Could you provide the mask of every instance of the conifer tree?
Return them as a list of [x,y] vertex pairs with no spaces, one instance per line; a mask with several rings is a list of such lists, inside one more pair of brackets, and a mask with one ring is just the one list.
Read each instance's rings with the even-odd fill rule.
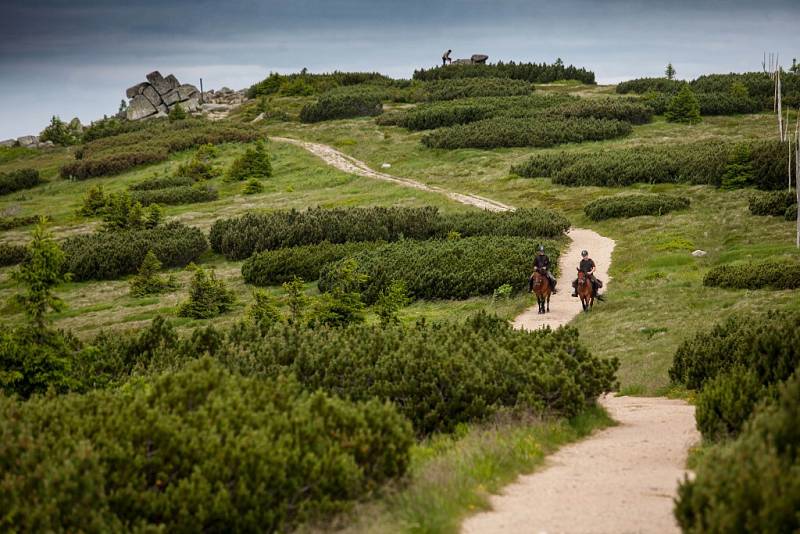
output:
[[146,255],[140,266],[137,274],[132,280],[130,284],[131,295],[138,297],[160,293],[177,288],[177,282],[173,276],[166,278],[157,274],[161,267],[163,266],[151,249]]
[[676,72],[673,66],[670,61],[667,66],[665,70],[665,74],[668,80],[673,80],[676,74]]
[[226,180],[231,181],[242,181],[250,179],[262,179],[270,177],[272,173],[270,158],[263,141],[258,141],[255,146],[246,150],[244,154],[234,161],[227,174]]
[[665,114],[668,121],[673,122],[689,124],[695,124],[701,122],[700,108],[699,103],[694,93],[688,84],[684,84],[676,95],[671,99]]

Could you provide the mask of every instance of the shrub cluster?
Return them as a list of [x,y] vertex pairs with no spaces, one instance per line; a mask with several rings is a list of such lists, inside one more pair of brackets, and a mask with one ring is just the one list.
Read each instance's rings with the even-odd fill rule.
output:
[[145,128],[95,140],[85,144],[76,154],[77,160],[61,167],[60,174],[63,178],[81,179],[121,173],[137,165],[160,162],[166,160],[169,154],[205,144],[218,144],[226,142],[249,142],[257,139],[260,135],[258,130],[226,122],[216,122],[200,119],[188,119],[180,121],[160,123],[161,127],[157,129]]
[[382,105],[381,100],[377,95],[366,93],[360,94],[323,94],[316,103],[306,105],[300,112],[300,121],[307,123],[320,122],[320,121],[378,115],[382,113]]
[[[706,116],[728,115],[752,113],[756,113],[762,110],[761,104],[758,100],[746,95],[737,95],[729,93],[696,93],[695,96],[698,102],[701,115]],[[673,95],[669,93],[652,93],[644,96],[641,101],[657,114],[665,114]]]
[[177,187],[190,186],[195,184],[195,179],[185,176],[158,176],[149,178],[128,187],[132,191],[147,191],[164,189]]
[[132,200],[139,203],[145,207],[155,204],[168,205],[173,205],[188,204],[213,201],[218,199],[219,195],[217,190],[209,185],[199,186],[198,185],[190,186],[185,185],[183,186],[169,187],[160,189],[138,190],[133,192],[131,196]]
[[[748,96],[757,100],[760,104],[760,109],[765,111],[773,109],[774,84],[769,74],[762,72],[715,74],[701,76],[690,83],[697,93],[732,93],[735,86],[743,86]],[[790,107],[800,106],[800,77],[791,73],[783,72],[781,80],[781,86],[784,105]]]
[[627,135],[631,132],[631,124],[623,121],[591,118],[581,119],[539,118],[520,118],[496,117],[463,125],[441,128],[424,136],[421,141],[426,147],[447,149],[468,148],[529,147],[548,147],[564,143],[594,141],[617,138]]
[[535,83],[548,83],[563,80],[578,80],[585,84],[595,84],[595,76],[594,72],[571,65],[567,66],[559,60],[552,64],[540,63],[518,63],[514,62],[479,65],[451,65],[426,69],[415,70],[412,79],[426,81],[461,78],[508,78]]
[[223,370],[207,358],[178,372],[159,377],[146,387],[37,398],[24,402],[0,395],[0,463],[6,467],[0,498],[5,507],[0,526],[3,530],[134,531],[166,530],[175,531],[289,531],[303,521],[336,512],[389,480],[402,476],[407,468],[413,436],[410,427],[393,406],[375,401],[348,402],[324,393],[305,393],[294,380],[246,378]]
[[640,78],[618,83],[615,90],[619,94],[627,94],[631,93],[642,94],[653,92],[662,93],[677,93],[678,91],[685,82],[678,80],[670,80],[666,78]]
[[530,94],[533,90],[532,84],[526,81],[506,78],[466,78],[462,79],[449,79],[435,80],[425,84],[426,99],[430,101],[442,101],[478,97],[522,96]]
[[675,515],[683,532],[715,532],[738,531],[763,532],[795,532],[800,529],[798,480],[800,476],[800,434],[797,423],[800,418],[800,372],[780,387],[777,400],[769,405],[757,410],[741,436],[731,443],[714,447],[704,454],[695,471],[694,479],[684,481],[679,487],[675,510]]
[[0,196],[21,190],[32,188],[44,182],[36,169],[23,169],[7,172],[0,173]]
[[354,255],[359,252],[376,247],[380,244],[373,242],[352,242],[332,244],[327,242],[316,244],[271,250],[254,254],[244,262],[241,269],[242,275],[246,283],[261,286],[277,285],[292,280],[295,276],[308,281],[318,280],[321,269],[327,265]]
[[800,364],[800,350],[797,345],[800,313],[772,313],[760,316],[734,316],[705,332],[701,332],[683,343],[676,352],[669,373],[673,382],[699,391],[696,416],[699,428],[706,439],[721,439],[738,434],[760,401],[774,396],[775,385],[787,380]]
[[379,73],[351,72],[343,72],[335,71],[331,73],[313,74],[304,72],[286,75],[272,73],[265,79],[251,86],[247,91],[248,98],[255,98],[259,96],[272,95],[299,96],[325,92],[340,86],[350,86],[364,84],[387,85],[392,83],[391,79]]
[[[527,283],[532,261],[539,243],[529,238],[500,236],[481,236],[451,240],[436,240],[420,241],[406,240],[387,244],[355,254],[352,258],[356,264],[356,272],[365,277],[358,289],[366,303],[375,303],[381,292],[388,288],[393,281],[403,281],[409,297],[417,299],[462,299],[482,295],[492,295],[494,290],[506,283],[518,290],[523,288]],[[337,263],[324,266],[320,275],[319,286],[321,291],[328,291],[340,281]],[[557,264],[559,246],[552,242],[545,242],[552,262]]]
[[5,243],[0,243],[0,267],[14,265],[21,263],[27,258],[27,249],[25,246],[21,245]]
[[522,209],[511,212],[497,213],[486,211],[477,211],[445,216],[434,207],[412,208],[374,208],[314,209],[303,211],[281,211],[264,214],[248,214],[237,218],[216,220],[212,227],[209,238],[213,250],[233,260],[244,259],[257,252],[295,246],[316,244],[324,242],[337,243],[375,241],[396,241],[402,238],[415,239],[443,238],[454,231],[464,236],[497,235],[551,238],[561,236],[570,226],[569,221],[558,213],[541,209]]
[[750,195],[748,205],[750,213],[754,215],[770,216],[784,216],[790,207],[797,204],[797,196],[794,190],[789,191],[785,190],[781,191],[774,191],[754,193]]
[[687,208],[690,204],[689,198],[660,194],[643,194],[633,193],[599,198],[591,202],[584,207],[584,212],[591,220],[598,221],[613,218],[627,218],[648,215],[659,216],[673,211]]
[[0,231],[8,230],[37,223],[41,216],[34,215],[32,216],[0,217]]
[[613,119],[628,122],[632,124],[644,124],[651,121],[653,112],[648,106],[642,103],[620,98],[593,98],[589,99],[583,99],[548,108],[543,114],[547,116],[569,118],[586,118]]
[[577,154],[560,153],[536,155],[520,165],[512,167],[512,172],[525,177],[551,177],[554,183],[569,186],[625,186],[637,183],[672,183],[683,182],[721,186],[733,174],[737,175],[731,181],[741,186],[747,185],[767,190],[776,190],[785,186],[788,151],[785,143],[766,141],[756,141],[745,144],[737,143],[722,144],[708,141],[684,145],[660,145]]
[[124,230],[113,232],[105,232],[75,236],[65,240],[62,245],[67,258],[66,271],[72,273],[76,280],[103,279],[112,279],[137,272],[148,251],[152,250],[160,262],[167,267],[185,266],[199,257],[208,248],[206,238],[200,230],[174,221],[151,229]]
[[777,290],[800,288],[800,263],[795,259],[768,259],[763,261],[719,265],[709,270],[704,277],[703,284],[707,286],[738,289],[752,289],[769,288]]

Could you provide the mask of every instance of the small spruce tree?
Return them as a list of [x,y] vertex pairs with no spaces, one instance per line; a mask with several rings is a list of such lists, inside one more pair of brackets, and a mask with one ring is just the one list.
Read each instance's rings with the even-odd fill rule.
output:
[[271,326],[280,322],[282,318],[273,298],[263,290],[255,290],[253,294],[254,301],[250,306],[247,313],[247,317],[263,331],[267,330]]
[[183,120],[187,118],[187,113],[183,108],[180,103],[176,103],[170,110],[168,114],[168,118],[170,122],[178,121],[179,120]]
[[254,178],[249,178],[243,187],[242,192],[243,194],[248,195],[256,194],[264,192],[264,187],[262,183],[258,179]]
[[254,147],[247,149],[244,154],[235,160],[229,169],[226,176],[226,180],[231,181],[242,181],[253,178],[258,179],[264,179],[272,176],[272,169],[269,155],[264,142],[260,140],[256,143]]
[[385,327],[389,325],[398,323],[398,312],[410,302],[404,282],[400,281],[394,281],[379,294],[375,307],[376,312],[380,320],[381,325]]
[[695,124],[701,122],[700,107],[697,98],[688,84],[684,84],[679,91],[670,101],[665,116],[669,122],[673,122],[689,124]]
[[157,273],[161,269],[162,265],[152,250],[149,250],[139,268],[137,275],[131,280],[130,287],[130,292],[132,296],[139,297],[143,297],[148,295],[157,294],[176,289],[178,285],[174,276],[164,277]]
[[282,287],[287,293],[287,297],[290,311],[289,322],[292,324],[302,324],[308,303],[308,298],[304,293],[304,282],[302,278],[295,276],[290,282],[285,282]]
[[144,210],[139,202],[133,202],[129,193],[127,191],[117,194],[111,194],[108,198],[107,206],[103,211],[104,231],[112,231],[143,228],[145,223],[144,214]]
[[209,318],[217,316],[229,310],[235,302],[235,295],[227,288],[222,280],[217,279],[213,270],[208,273],[201,267],[191,263],[187,268],[195,272],[190,286],[189,299],[179,306],[178,317]]
[[323,293],[315,302],[308,322],[313,326],[320,325],[335,327],[341,327],[353,323],[363,322],[365,318],[364,314],[365,306],[362,300],[359,290],[362,284],[368,280],[366,276],[358,272],[358,264],[354,259],[348,258],[337,265],[334,285],[328,293]]
[[162,207],[158,204],[151,204],[148,208],[146,213],[144,217],[144,221],[143,223],[145,228],[151,229],[155,228],[160,225],[163,221],[164,217],[164,211]]
[[103,189],[102,185],[96,185],[89,188],[84,195],[82,206],[79,210],[79,214],[88,217],[101,214],[106,207],[108,202],[108,198]]
[[665,70],[665,74],[667,79],[669,80],[673,80],[676,74],[676,71],[670,61],[667,66]]

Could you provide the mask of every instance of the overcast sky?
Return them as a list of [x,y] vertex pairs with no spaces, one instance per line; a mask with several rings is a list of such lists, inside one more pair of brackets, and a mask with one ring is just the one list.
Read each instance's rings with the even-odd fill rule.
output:
[[667,62],[672,61],[680,77],[691,78],[703,73],[759,70],[763,51],[779,52],[783,65],[800,56],[800,0],[671,0],[402,0],[227,0],[223,1],[111,0],[0,0],[0,139],[39,132],[54,113],[67,121],[76,115],[85,123],[116,111],[127,87],[143,80],[146,73],[158,68],[163,74],[174,73],[181,82],[197,84],[201,76],[206,88],[243,88],[273,72],[293,72],[305,67],[314,72],[337,70],[377,71],[396,77],[410,77],[414,68],[436,64],[445,48],[452,48],[454,58],[485,52],[491,60],[552,61],[556,58],[594,70],[600,83],[611,83],[635,77],[661,75]]

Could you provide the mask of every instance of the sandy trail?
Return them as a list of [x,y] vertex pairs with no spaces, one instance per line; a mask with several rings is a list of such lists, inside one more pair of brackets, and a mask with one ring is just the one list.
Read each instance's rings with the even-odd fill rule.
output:
[[373,170],[364,163],[329,146],[322,144],[281,137],[269,137],[274,141],[289,143],[303,148],[320,158],[328,164],[344,172],[374,179],[390,182],[400,186],[444,195],[454,201],[476,207],[493,211],[509,211],[514,209],[513,207],[476,195],[453,192],[436,186],[431,186],[415,180],[395,176]]
[[[520,478],[491,499],[492,510],[468,518],[463,525],[463,533],[661,533],[679,531],[671,512],[678,482],[684,477],[688,448],[700,440],[694,422],[694,407],[680,400],[609,396],[599,401],[619,424],[595,434],[583,441],[565,447],[548,457],[548,468]],[[582,312],[579,300],[571,297],[571,285],[581,250],[587,249],[597,265],[597,276],[608,285],[608,271],[615,242],[588,229],[572,228],[568,235],[572,242],[560,261],[559,293],[551,298],[551,313],[539,315],[536,303],[513,321],[516,328],[535,329],[545,326],[556,327],[567,323]],[[374,171],[365,164],[326,145],[273,136],[274,141],[291,143],[304,148],[342,171],[420,190],[442,194],[457,202],[494,211],[510,211],[513,207],[475,195],[458,193],[412,180]]]

